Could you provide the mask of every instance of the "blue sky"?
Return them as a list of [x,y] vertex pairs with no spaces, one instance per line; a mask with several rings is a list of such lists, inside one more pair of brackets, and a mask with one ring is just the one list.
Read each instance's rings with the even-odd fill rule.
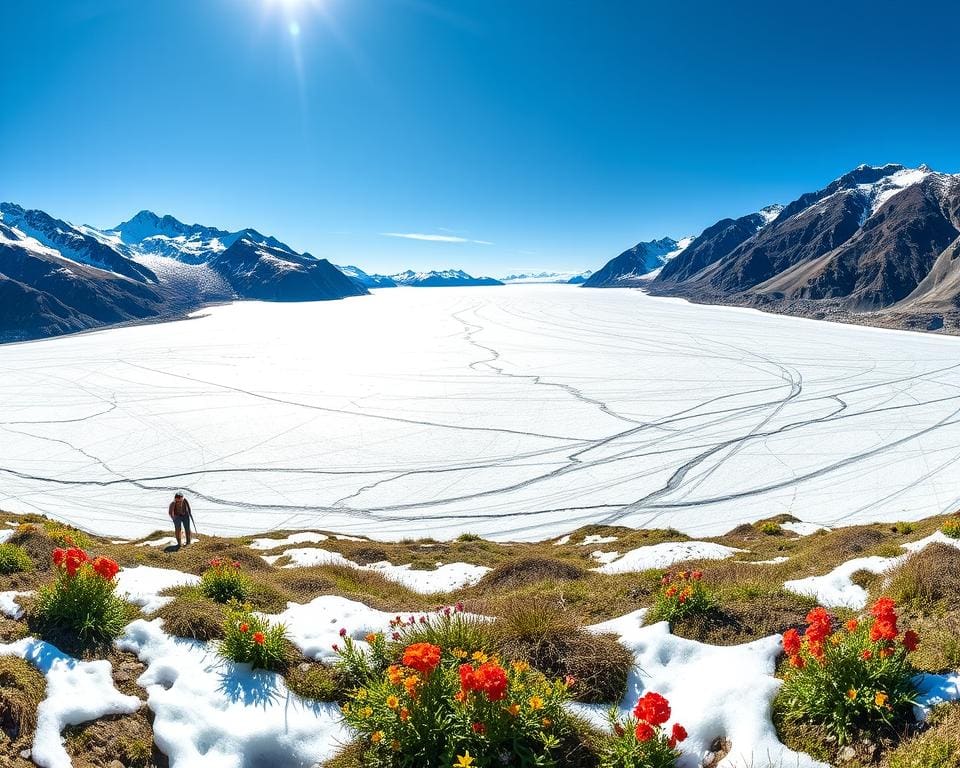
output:
[[[955,34],[960,17],[956,3],[846,0],[802,3],[474,0],[4,0],[0,121],[0,197],[80,223],[112,226],[143,208],[229,229],[252,226],[310,253],[377,272],[455,266],[497,276],[516,269],[593,269],[639,240],[696,233],[719,218],[743,214],[821,186],[857,164],[895,162],[960,172]],[[428,234],[441,239],[417,240],[383,234]]]

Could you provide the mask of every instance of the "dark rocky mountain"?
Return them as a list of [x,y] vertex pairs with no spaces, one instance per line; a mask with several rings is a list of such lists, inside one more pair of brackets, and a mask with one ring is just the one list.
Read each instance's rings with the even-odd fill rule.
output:
[[417,273],[410,270],[389,276],[397,285],[419,287],[483,286],[504,285],[501,281],[491,277],[474,277],[461,270],[449,270],[421,272]]
[[683,251],[687,243],[667,237],[657,240],[640,243],[618,255],[583,281],[583,287],[623,287],[648,282],[644,278],[664,266],[670,259]]
[[207,264],[226,279],[239,297],[272,301],[312,301],[368,294],[366,288],[352,280],[325,259],[317,259],[307,254],[300,255],[250,240],[244,237],[235,241],[232,245],[209,260]]
[[[724,219],[705,230],[649,280],[630,277],[607,281],[596,277],[592,284],[611,285],[638,284],[655,294],[682,296],[697,301],[743,305],[808,316],[899,327],[960,329],[960,174],[937,173],[924,166],[914,169],[891,164],[882,166],[859,166],[817,191],[803,194],[780,211],[774,206],[738,219]],[[607,265],[615,274],[627,272],[625,268],[613,269],[622,255]]]
[[15,229],[0,222],[0,341],[26,340],[82,330],[94,327],[153,317],[163,313],[164,297],[151,284],[64,258],[56,251]]
[[686,280],[703,269],[720,260],[777,218],[783,210],[783,206],[771,205],[758,212],[736,219],[723,219],[705,230],[698,236],[678,255],[663,266],[656,280],[674,282]]

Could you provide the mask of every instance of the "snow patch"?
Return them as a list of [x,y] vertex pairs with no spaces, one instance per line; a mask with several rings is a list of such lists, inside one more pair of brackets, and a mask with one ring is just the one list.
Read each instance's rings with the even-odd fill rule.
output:
[[743,550],[703,541],[691,541],[687,542],[667,542],[638,548],[627,552],[622,557],[593,570],[607,574],[614,574],[667,568],[677,563],[700,559],[716,560],[729,558],[734,554]]
[[779,525],[783,529],[789,531],[799,536],[808,536],[821,531],[827,531],[832,530],[825,526],[813,523],[801,522],[787,522]]
[[617,541],[619,537],[613,536],[588,535],[578,544],[581,546],[612,543]]
[[304,543],[319,543],[327,540],[329,538],[324,534],[311,531],[307,531],[292,534],[283,539],[271,538],[258,538],[252,541],[249,546],[253,549],[260,550],[268,550],[290,545]]
[[12,619],[18,619],[23,615],[24,611],[15,598],[22,596],[32,595],[33,591],[4,591],[0,593],[0,613]]
[[25,638],[0,647],[0,655],[15,655],[31,663],[45,676],[47,685],[46,697],[37,707],[37,724],[31,754],[32,761],[43,768],[71,768],[72,764],[61,739],[61,733],[67,727],[111,715],[131,714],[139,709],[141,702],[135,697],[122,694],[113,686],[111,662],[104,660],[86,662],[78,660],[64,653],[52,645],[36,638]]
[[219,658],[206,643],[170,637],[162,631],[162,620],[138,620],[129,625],[124,636],[116,642],[119,648],[135,653],[148,668],[137,682],[148,691],[148,706],[155,715],[153,726],[156,745],[168,756],[171,768],[247,768],[251,766],[310,766],[330,758],[349,739],[336,704],[306,702],[288,690],[281,675],[261,670],[252,671],[249,665],[238,664]]
[[197,584],[201,580],[198,576],[171,569],[158,568],[149,566],[139,566],[132,568],[122,568],[116,576],[117,594],[136,605],[140,606],[143,613],[150,613],[156,611],[173,600],[173,598],[160,596],[160,592],[171,587]]
[[[639,697],[648,691],[656,691],[668,699],[672,709],[672,721],[682,724],[688,730],[688,738],[680,746],[683,753],[677,763],[678,768],[696,768],[714,740],[721,737],[731,741],[730,753],[717,764],[717,768],[748,768],[761,765],[790,766],[800,768],[830,768],[805,754],[794,752],[780,742],[770,718],[771,704],[782,683],[774,675],[777,659],[782,651],[780,635],[774,635],[747,644],[732,646],[713,646],[671,635],[666,621],[642,628],[642,612],[636,612],[590,627],[593,632],[614,632],[634,655],[635,665],[629,676],[626,695],[618,707],[622,715],[629,713]],[[575,704],[570,708],[601,727],[605,727],[607,706]]]

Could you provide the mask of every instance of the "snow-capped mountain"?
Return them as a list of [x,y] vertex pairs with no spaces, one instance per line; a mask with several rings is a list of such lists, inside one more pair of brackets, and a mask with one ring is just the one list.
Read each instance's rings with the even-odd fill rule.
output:
[[338,269],[354,281],[367,288],[381,288],[396,287],[397,283],[387,276],[375,274],[368,274],[358,267],[351,265],[336,265]]
[[1,203],[0,212],[0,297],[0,341],[47,336],[131,320],[179,314],[211,301],[250,299],[282,301],[324,300],[367,294],[366,288],[345,276],[326,260],[296,252],[282,242],[249,229],[231,233],[211,227],[187,225],[170,216],[159,217],[145,210],[110,231],[71,224],[38,210],[28,210],[11,203]]
[[861,165],[819,190],[806,193],[757,226],[747,218],[722,221],[707,230],[649,286],[653,292],[687,296],[700,300],[762,305],[809,314],[837,311],[920,315],[943,312],[956,313],[960,299],[960,174],[937,173],[925,166],[912,169],[890,163],[883,166]]
[[461,270],[450,269],[441,271],[416,272],[409,270],[389,276],[397,285],[421,287],[476,286],[483,285],[504,285],[501,281],[488,277],[474,277]]
[[593,274],[583,282],[583,287],[624,287],[634,284],[638,281],[649,281],[666,263],[675,258],[687,248],[694,238],[690,237],[675,240],[669,236],[661,239],[647,242],[641,242],[611,260],[602,268]]
[[188,263],[203,263],[224,251],[241,238],[291,254],[296,252],[275,238],[263,235],[251,228],[231,232],[197,224],[188,225],[169,215],[160,216],[148,210],[143,210],[130,219],[102,234],[112,237],[142,253],[170,257]]
[[513,274],[500,278],[500,281],[506,284],[551,283],[574,283],[581,282],[593,273],[589,270],[585,272],[558,272],[546,271],[538,272]]

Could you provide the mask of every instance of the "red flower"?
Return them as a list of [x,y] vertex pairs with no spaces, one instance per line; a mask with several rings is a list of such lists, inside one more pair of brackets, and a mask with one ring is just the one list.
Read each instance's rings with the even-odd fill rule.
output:
[[259,645],[263,645],[265,641],[264,633],[260,632],[255,632],[253,635],[253,642]]
[[703,572],[699,570],[696,570],[691,573],[691,578],[696,581],[697,581],[701,580],[703,576]]
[[870,637],[871,641],[876,642],[883,640],[887,640],[891,641],[896,639],[898,635],[898,629],[895,615],[892,619],[884,617],[875,619],[870,632]]
[[115,577],[119,570],[119,565],[111,559],[103,556],[98,556],[93,560],[92,565],[94,571],[102,578],[107,581],[111,581]]
[[790,656],[796,655],[801,650],[801,639],[796,629],[791,628],[783,634],[783,647],[786,654]]
[[508,685],[508,680],[505,670],[494,662],[487,662],[480,665],[474,672],[475,684],[478,690],[485,692],[490,702],[501,701],[505,696]]
[[846,622],[845,626],[849,633],[855,632],[859,626],[859,622],[855,619],[851,619]]
[[484,723],[480,722],[474,722],[471,726],[472,731],[479,734],[485,734],[487,729]]
[[52,560],[54,564],[59,567],[63,565],[65,561],[66,554],[66,550],[62,548],[55,548],[52,553]]
[[677,723],[672,726],[672,738],[677,742],[681,742],[685,740],[688,736],[687,732],[683,726]]
[[636,718],[656,726],[662,725],[668,721],[670,716],[671,710],[668,701],[661,695],[655,692],[649,692],[640,698],[635,707],[633,713]]
[[873,654],[871,650],[867,649],[864,649],[861,654],[861,658],[864,660],[869,660],[872,658]]
[[640,742],[646,742],[651,740],[655,735],[654,727],[646,722],[642,721],[637,723],[635,730],[635,737]]
[[919,644],[919,636],[914,630],[907,630],[904,634],[902,642],[908,652],[912,652],[916,650]]
[[459,673],[462,690],[466,692],[472,691],[478,689],[473,666],[468,663],[464,663],[459,668]]
[[895,603],[890,597],[880,597],[874,604],[870,612],[874,617],[882,619],[896,619],[895,607]]
[[797,669],[803,669],[806,663],[803,657],[799,655],[794,655],[790,657],[789,662],[791,666]]
[[812,643],[820,643],[832,633],[833,616],[822,607],[816,607],[809,612],[807,616],[808,627],[805,634],[808,640]]
[[239,626],[239,631],[242,633],[246,633],[249,629],[249,625],[246,623],[241,623]]
[[402,662],[406,666],[415,670],[425,676],[429,675],[436,667],[440,663],[441,650],[438,646],[428,643],[416,643],[407,647],[404,652]]
[[88,561],[87,554],[81,549],[73,547],[66,551],[64,558],[64,562],[68,575],[72,577],[76,575],[82,565]]

